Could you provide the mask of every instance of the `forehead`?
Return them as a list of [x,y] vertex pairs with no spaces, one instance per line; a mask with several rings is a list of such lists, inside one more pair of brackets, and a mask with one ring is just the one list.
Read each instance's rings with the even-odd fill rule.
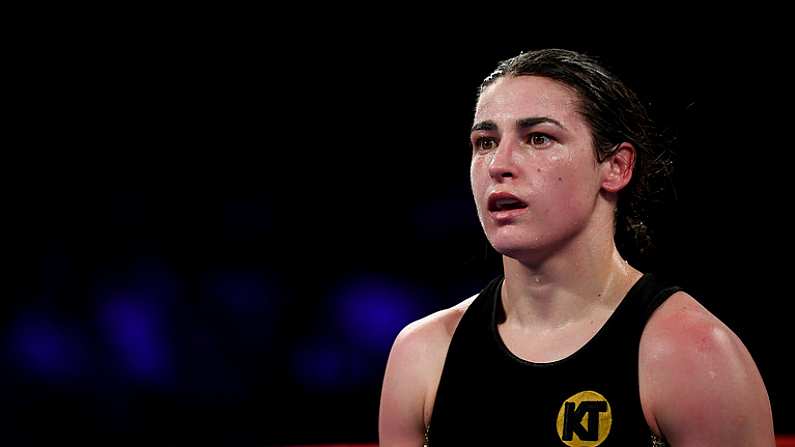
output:
[[475,122],[490,120],[498,123],[509,122],[528,117],[547,117],[552,118],[566,125],[573,127],[581,123],[582,119],[577,111],[579,100],[577,93],[571,88],[562,83],[547,78],[535,76],[508,76],[499,79],[485,89],[478,100],[475,116]]

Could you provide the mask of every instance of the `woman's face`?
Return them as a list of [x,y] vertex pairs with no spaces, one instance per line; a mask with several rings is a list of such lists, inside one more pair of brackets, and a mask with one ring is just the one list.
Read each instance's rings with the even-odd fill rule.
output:
[[[536,257],[576,236],[590,222],[600,189],[600,170],[595,158],[590,127],[577,110],[578,97],[575,91],[557,81],[537,76],[502,77],[484,90],[478,101],[471,138],[473,152],[470,171],[471,185],[480,222],[488,239],[498,252],[517,259]],[[500,191],[510,193],[523,203],[494,201]]]

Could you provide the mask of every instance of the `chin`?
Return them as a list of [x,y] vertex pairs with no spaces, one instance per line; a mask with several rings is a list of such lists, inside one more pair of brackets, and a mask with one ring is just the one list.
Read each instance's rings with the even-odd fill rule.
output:
[[511,235],[505,234],[499,234],[488,238],[491,245],[499,254],[527,263],[534,263],[543,259],[546,253],[552,250],[554,243],[548,239],[541,238],[540,236],[532,237],[528,237],[527,234],[515,234]]
[[490,239],[490,242],[495,251],[503,255],[515,258],[519,257],[523,254],[528,254],[539,251],[540,247],[538,243],[533,241],[518,239],[520,238],[507,238],[502,237],[498,238]]

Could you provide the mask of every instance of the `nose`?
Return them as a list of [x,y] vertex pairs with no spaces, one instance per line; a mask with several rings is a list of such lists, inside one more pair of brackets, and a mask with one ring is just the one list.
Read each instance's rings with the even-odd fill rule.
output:
[[492,157],[489,163],[489,176],[496,181],[500,181],[505,178],[515,178],[518,173],[516,162],[514,159],[516,146],[506,139],[500,142],[500,144],[492,153]]

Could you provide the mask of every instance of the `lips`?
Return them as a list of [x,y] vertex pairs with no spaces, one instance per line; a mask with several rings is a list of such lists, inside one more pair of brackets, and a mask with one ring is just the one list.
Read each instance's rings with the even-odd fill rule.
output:
[[494,221],[505,223],[519,216],[527,211],[528,207],[528,203],[508,192],[503,191],[501,192],[494,192],[488,196],[488,213]]
[[498,212],[514,210],[526,208],[529,207],[527,203],[516,196],[510,193],[503,191],[499,192],[493,192],[488,197],[488,212]]

